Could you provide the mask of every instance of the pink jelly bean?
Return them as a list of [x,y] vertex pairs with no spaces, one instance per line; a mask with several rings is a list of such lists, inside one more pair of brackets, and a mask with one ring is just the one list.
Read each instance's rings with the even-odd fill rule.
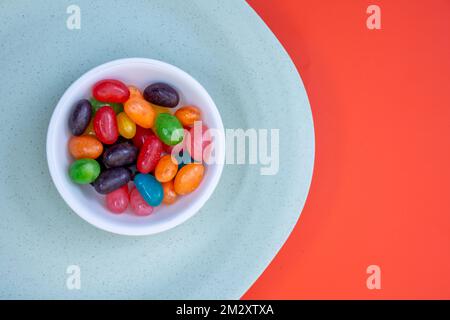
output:
[[106,206],[108,210],[115,214],[121,214],[127,209],[129,202],[128,186],[126,185],[125,185],[120,188],[106,195],[105,202],[106,200]]
[[210,154],[211,148],[207,148],[211,142],[211,135],[207,127],[200,122],[196,122],[193,127],[189,130],[189,134],[187,135],[188,139],[184,139],[184,146],[189,153],[190,156],[196,161],[208,161]]
[[150,215],[153,211],[153,207],[146,203],[144,199],[142,197],[139,192],[136,188],[133,188],[130,194],[130,203],[134,213],[139,216],[146,216]]

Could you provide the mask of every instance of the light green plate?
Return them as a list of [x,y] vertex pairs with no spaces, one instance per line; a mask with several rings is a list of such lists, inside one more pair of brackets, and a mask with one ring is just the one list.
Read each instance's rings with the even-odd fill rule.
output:
[[[1,1],[0,6],[0,68],[1,72],[0,101],[2,120],[0,128],[0,213],[0,298],[230,298],[239,298],[257,278],[282,246],[296,222],[306,199],[312,174],[314,155],[314,137],[312,117],[306,93],[294,66],[272,33],[245,2],[236,0],[218,1],[207,0],[75,1],[81,10],[81,30],[68,30],[66,25],[68,1]],[[280,129],[280,159],[278,175],[261,176],[259,165],[226,165],[220,183],[212,197],[197,215],[179,227],[159,235],[137,238],[120,236],[101,231],[88,224],[71,211],[58,194],[49,175],[45,155],[46,131],[52,111],[61,95],[72,82],[92,67],[114,59],[128,57],[148,57],[168,62],[185,70],[201,82],[215,100],[223,119],[225,128]],[[69,265],[78,265],[81,271],[81,290],[68,290],[66,286],[66,270]]]

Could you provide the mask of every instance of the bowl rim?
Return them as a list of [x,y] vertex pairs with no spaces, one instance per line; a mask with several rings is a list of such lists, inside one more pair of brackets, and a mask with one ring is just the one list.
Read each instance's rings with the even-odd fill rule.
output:
[[[159,60],[147,58],[124,58],[110,61],[97,66],[87,71],[72,83],[65,91],[54,108],[47,131],[46,144],[46,153],[48,168],[53,182],[61,196],[68,206],[80,217],[92,225],[102,230],[121,235],[136,236],[141,236],[155,234],[171,229],[183,223],[196,214],[211,196],[217,186],[223,171],[225,155],[225,136],[223,122],[217,107],[213,100],[205,88],[193,77],[183,70],[171,64]],[[73,95],[72,92],[94,74],[123,64],[150,64],[156,67],[171,70],[189,81],[206,99],[211,107],[212,116],[218,124],[215,149],[217,162],[216,164],[217,168],[210,182],[210,186],[192,204],[171,220],[148,225],[123,225],[119,223],[106,222],[92,214],[78,203],[77,199],[65,190],[63,183],[63,178],[54,168],[58,165],[54,155],[56,147],[52,145],[52,139],[56,133],[55,123],[60,118],[69,97]]]

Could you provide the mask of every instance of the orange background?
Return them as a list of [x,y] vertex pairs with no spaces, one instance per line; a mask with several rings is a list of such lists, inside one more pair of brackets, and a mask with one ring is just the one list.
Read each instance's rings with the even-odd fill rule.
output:
[[[245,295],[243,299],[369,298],[450,298],[450,0],[405,0],[385,1],[333,0],[249,0],[250,4],[274,32],[291,56],[301,75],[309,96],[314,118],[316,141],[316,160],[310,194],[300,219],[289,239],[272,263]],[[381,7],[382,30],[369,30],[366,26],[366,9],[371,3]],[[381,267],[381,290],[369,290],[366,286],[366,267],[373,264]]]

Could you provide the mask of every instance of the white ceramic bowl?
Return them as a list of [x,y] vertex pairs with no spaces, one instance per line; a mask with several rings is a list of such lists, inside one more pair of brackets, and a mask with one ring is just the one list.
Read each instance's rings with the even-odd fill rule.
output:
[[[190,218],[202,207],[212,194],[219,181],[223,168],[225,149],[224,127],[218,109],[206,90],[190,75],[176,67],[160,61],[141,58],[130,58],[117,60],[101,65],[87,72],[72,84],[66,91],[58,103],[53,113],[49,126],[47,136],[47,160],[52,179],[59,192],[68,205],[82,218],[96,227],[111,232],[124,235],[147,235],[165,231],[178,225]],[[178,92],[180,96],[180,106],[186,104],[196,105],[202,112],[202,119],[208,127],[217,129],[219,134],[215,136],[214,142],[216,163],[207,165],[204,177],[200,186],[191,194],[179,197],[176,203],[169,206],[163,204],[155,209],[152,215],[145,217],[139,217],[132,214],[130,208],[125,214],[117,215],[111,213],[104,207],[104,196],[97,194],[91,185],[78,185],[71,182],[68,173],[69,166],[74,161],[68,151],[67,143],[71,135],[68,126],[69,115],[78,100],[91,97],[91,88],[98,81],[103,79],[118,79],[129,85],[135,85],[142,89],[153,82],[165,82],[173,86]]]

